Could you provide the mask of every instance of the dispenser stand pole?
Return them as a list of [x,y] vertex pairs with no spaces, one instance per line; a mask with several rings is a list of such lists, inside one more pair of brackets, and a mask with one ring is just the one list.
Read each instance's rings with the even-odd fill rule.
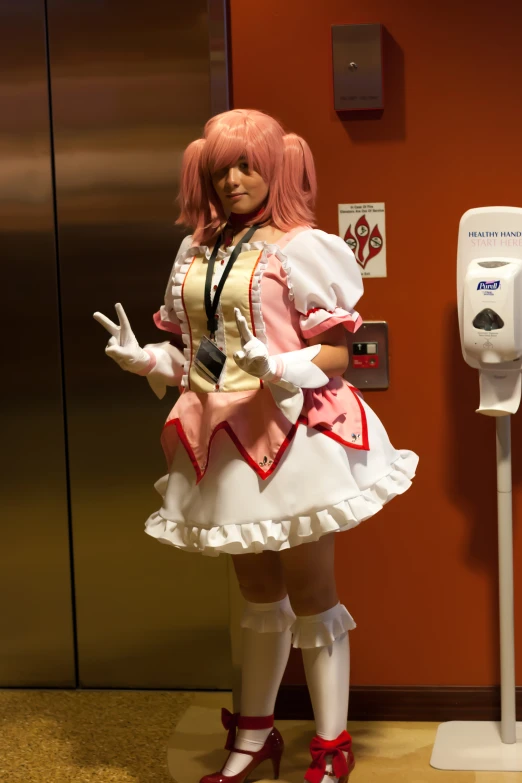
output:
[[497,490],[499,575],[500,624],[501,693],[501,721],[500,730],[502,742],[506,744],[516,743],[516,695],[515,672],[513,547],[512,501],[511,450],[511,415],[496,417]]
[[501,695],[501,721],[490,720],[478,721],[448,721],[439,725],[430,762],[432,767],[442,770],[453,770],[513,772],[522,772],[522,722],[516,723],[515,647],[514,634],[514,581],[511,458],[511,415],[496,417],[497,496],[498,528],[500,631]]

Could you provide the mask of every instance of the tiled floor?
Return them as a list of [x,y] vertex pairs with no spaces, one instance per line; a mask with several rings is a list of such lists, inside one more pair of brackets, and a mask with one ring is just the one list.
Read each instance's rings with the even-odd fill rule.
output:
[[[0,690],[0,782],[6,783],[172,783],[173,778],[179,783],[198,783],[201,775],[219,768],[227,754],[223,749],[225,734],[220,725],[220,706],[231,708],[231,695],[220,693],[194,693],[121,691]],[[496,783],[522,783],[522,773],[506,773],[442,772],[431,768],[429,762],[437,727],[436,723],[405,723],[349,722],[348,729],[353,736],[356,765],[350,783]],[[286,748],[281,778],[290,783],[300,783],[308,762],[308,742],[313,733],[313,723],[285,720],[277,724],[284,736]],[[260,766],[259,776],[270,773]]]

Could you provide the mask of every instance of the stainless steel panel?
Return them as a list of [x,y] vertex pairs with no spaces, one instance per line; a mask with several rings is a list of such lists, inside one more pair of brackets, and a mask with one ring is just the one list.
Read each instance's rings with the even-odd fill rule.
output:
[[382,36],[382,24],[356,24],[354,25],[332,25],[332,43],[334,90],[334,107],[338,110],[383,109]]
[[160,305],[181,233],[173,227],[180,161],[185,145],[198,136],[211,113],[208,12],[205,0],[184,3],[167,0],[113,0],[109,2],[48,0],[65,359],[80,682],[82,686],[214,688],[231,686],[231,668],[228,617],[227,557],[207,558],[158,544],[142,532],[146,518],[162,504],[152,485],[166,470],[159,440],[162,425],[176,397],[172,393],[160,403],[151,392],[145,379],[123,372],[103,354],[108,336],[91,317],[97,309],[111,316],[115,302],[122,301],[141,344],[164,339],[152,324],[152,314]]
[[365,321],[355,334],[348,333],[348,345],[350,357],[350,363],[344,377],[357,388],[363,390],[386,390],[389,386],[388,328],[387,321]]
[[230,83],[229,64],[230,60],[229,33],[229,10],[227,0],[208,0],[209,26],[210,70],[210,112],[212,116],[230,109]]
[[0,0],[0,27],[3,36],[0,51],[0,239],[3,279],[0,325],[3,347],[0,536],[0,686],[75,686],[75,671],[64,429],[62,394],[56,259],[55,255],[44,5],[43,0],[26,0],[21,4]]

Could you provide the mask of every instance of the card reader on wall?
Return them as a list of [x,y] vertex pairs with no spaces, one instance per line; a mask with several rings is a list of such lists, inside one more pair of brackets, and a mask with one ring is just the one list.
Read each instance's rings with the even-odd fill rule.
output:
[[386,321],[365,321],[355,334],[348,333],[348,344],[350,359],[349,367],[344,376],[348,381],[361,390],[384,390],[389,387],[388,354],[388,326]]

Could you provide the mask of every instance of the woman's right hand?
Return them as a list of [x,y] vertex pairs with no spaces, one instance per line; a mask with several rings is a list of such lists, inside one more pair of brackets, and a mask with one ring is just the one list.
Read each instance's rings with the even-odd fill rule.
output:
[[150,354],[140,347],[131,329],[129,321],[121,304],[117,303],[115,307],[119,321],[118,326],[100,312],[96,312],[93,316],[111,335],[105,350],[106,354],[111,358],[124,370],[138,374],[142,374],[151,361]]

